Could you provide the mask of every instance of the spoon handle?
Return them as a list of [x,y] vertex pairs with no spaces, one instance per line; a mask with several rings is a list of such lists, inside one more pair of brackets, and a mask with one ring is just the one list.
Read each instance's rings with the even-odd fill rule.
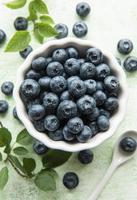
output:
[[107,171],[101,182],[99,183],[94,191],[91,195],[88,200],[97,200],[106,184],[109,180],[113,174],[115,170],[117,167],[117,165],[116,164],[112,162]]

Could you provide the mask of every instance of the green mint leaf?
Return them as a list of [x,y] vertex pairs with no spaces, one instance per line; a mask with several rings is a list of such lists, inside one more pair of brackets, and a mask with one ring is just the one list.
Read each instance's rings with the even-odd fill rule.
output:
[[34,7],[35,1],[31,1],[33,2],[30,2],[29,7],[29,17],[27,19],[30,21],[35,21],[38,17],[37,18],[37,13]]
[[36,163],[34,159],[30,158],[24,158],[23,161],[23,167],[29,176],[30,175],[32,174],[30,173],[34,171],[36,167]]
[[40,16],[40,18],[41,22],[46,23],[52,25],[54,25],[54,22],[52,18],[48,15],[44,15]]
[[25,49],[29,44],[31,40],[31,37],[29,32],[27,31],[17,31],[12,37],[7,45],[7,46],[5,51],[8,52],[12,52],[21,51]]
[[33,138],[31,137],[26,129],[23,129],[18,135],[16,139],[16,142],[22,145],[32,145],[33,143]]
[[41,170],[37,175],[34,181],[34,182],[38,188],[44,191],[52,191],[56,190],[56,184],[55,179],[52,174],[51,176],[49,172],[48,174],[46,170]]
[[25,155],[29,152],[28,151],[26,148],[22,147],[17,147],[13,149],[14,154],[19,155]]
[[48,9],[45,3],[41,0],[34,0],[34,9],[38,12],[42,14],[48,14]]
[[3,127],[1,128],[0,129],[0,147],[2,147],[6,146],[10,144],[12,138],[11,133],[8,131],[9,130]]
[[38,28],[36,26],[33,31],[34,33],[34,35],[38,42],[42,44],[44,40],[44,38],[40,33]]
[[8,169],[9,168],[5,167],[1,169],[0,174],[0,190],[3,190],[8,181],[9,176],[8,175]]
[[7,145],[4,150],[4,153],[9,154],[11,151],[11,146],[9,145]]
[[57,150],[49,150],[43,158],[42,160],[43,166],[45,166],[47,168],[54,168],[64,164],[67,160],[68,162],[68,160],[72,154],[73,153]]
[[0,152],[0,161],[2,161],[2,154]]
[[43,169],[48,173],[50,173],[48,174],[54,177],[54,178],[58,177],[58,176],[57,172],[53,169]]
[[55,27],[54,29],[51,25],[44,23],[36,23],[35,25],[39,30],[39,31],[42,36],[47,38],[52,37],[57,35],[57,33],[55,29]]
[[9,159],[13,164],[13,165],[19,169],[23,174],[26,174],[26,172],[19,160],[16,156],[10,155],[9,154]]
[[7,7],[12,9],[16,9],[21,8],[26,4],[27,0],[14,0],[6,4]]

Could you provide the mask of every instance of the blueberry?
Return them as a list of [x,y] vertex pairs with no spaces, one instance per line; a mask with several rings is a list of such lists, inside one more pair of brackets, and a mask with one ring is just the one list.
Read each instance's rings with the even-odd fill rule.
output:
[[91,122],[96,120],[100,113],[99,109],[97,107],[95,108],[94,108],[93,112],[88,115],[87,117],[90,122],[91,120]]
[[94,122],[89,122],[88,125],[90,128],[92,133],[92,137],[93,137],[99,133],[98,125],[97,125],[96,121],[92,121]]
[[36,154],[41,155],[45,154],[48,150],[48,147],[47,147],[42,143],[38,141],[36,141],[33,146],[33,148]]
[[85,36],[87,34],[88,30],[88,29],[87,25],[83,22],[82,21],[80,22],[76,22],[73,26],[73,32],[75,36],[80,38]]
[[14,107],[13,110],[13,114],[14,118],[19,120],[19,116],[18,118],[16,107]]
[[68,87],[69,87],[71,83],[75,80],[79,80],[81,79],[77,76],[72,76],[67,79]]
[[96,81],[96,89],[99,90],[104,90],[104,83],[101,81]]
[[46,70],[47,65],[47,61],[46,58],[42,57],[37,57],[39,58],[35,58],[32,62],[32,69],[33,69],[39,72],[39,71]]
[[78,62],[80,63],[80,66],[86,62],[85,59],[81,59],[83,58],[79,59],[78,58]]
[[122,63],[120,58],[116,57],[116,59],[119,65],[123,64]]
[[91,9],[90,8],[89,4],[85,2],[80,2],[82,3],[78,3],[76,7],[76,11],[79,16],[81,17],[85,17],[89,14]]
[[53,61],[57,61],[58,62],[63,63],[67,60],[68,56],[66,50],[64,49],[57,49],[53,52],[52,57]]
[[79,55],[78,50],[77,49],[73,47],[70,47],[66,49],[66,51],[68,55],[69,58],[73,58],[78,59]]
[[103,63],[103,64],[98,65],[96,68],[96,76],[98,80],[105,80],[103,79],[110,75],[110,67],[106,64]]
[[39,73],[34,70],[29,70],[25,75],[25,79],[33,79],[37,81],[41,76]]
[[29,45],[28,47],[23,50],[19,52],[22,58],[25,58],[23,59],[27,58],[27,57],[33,50],[33,48]]
[[121,39],[118,43],[117,48],[120,53],[124,55],[129,54],[133,49],[133,44],[131,40],[127,39]]
[[94,108],[96,107],[96,103],[94,99],[95,98],[90,97],[92,96],[86,95],[82,97],[77,101],[77,104],[79,111],[83,114],[87,115],[93,112]]
[[48,64],[46,71],[47,71],[47,75],[51,77],[53,77],[63,75],[64,71],[64,69],[62,64],[58,62],[52,62]]
[[55,27],[56,30],[58,34],[56,37],[58,39],[64,38],[68,36],[68,28],[65,24],[59,23],[60,24],[56,24]]
[[117,110],[119,105],[118,98],[114,97],[110,97],[106,100],[105,105],[105,109],[109,111],[116,111]]
[[80,65],[78,61],[76,61],[78,60],[74,58],[70,58],[65,62],[64,66],[65,70],[68,75],[72,75],[73,76],[79,74],[80,69]]
[[6,35],[4,31],[0,29],[0,44],[1,44],[5,41],[6,37]]
[[64,91],[61,95],[60,97],[60,101],[69,100],[71,99],[71,97],[68,91]]
[[8,102],[4,100],[0,100],[0,114],[5,113],[6,113],[9,107],[8,103],[6,103]]
[[42,119],[45,115],[45,110],[44,106],[43,106],[39,104],[35,104],[37,105],[32,105],[29,109],[28,114],[31,120],[34,121]]
[[105,116],[104,115],[100,115],[97,120],[97,124],[100,131],[104,131],[103,132],[108,130],[110,125],[109,119]]
[[84,126],[83,122],[79,117],[75,117],[71,119],[67,122],[68,131],[69,131],[73,134],[77,134],[81,132],[83,130]]
[[12,82],[8,81],[7,81],[3,83],[1,87],[2,94],[3,92],[4,94],[10,96],[8,95],[12,95],[13,91],[14,85]]
[[86,87],[85,83],[81,80],[74,80],[74,82],[73,80],[69,86],[68,84],[68,89],[70,93],[72,96],[73,97],[78,98],[82,96],[86,93]]
[[79,133],[81,134],[76,135],[77,140],[81,143],[85,143],[86,142],[92,137],[92,133],[90,127],[86,126],[84,126],[84,129]]
[[88,80],[87,80],[84,82],[86,86],[87,90],[87,94],[88,94],[92,95],[96,90],[96,85],[97,85],[95,80],[91,79],[90,79]]
[[102,52],[98,49],[96,48],[89,48],[86,53],[86,56],[89,61],[95,65],[97,65],[103,62],[103,58],[104,60]]
[[59,103],[59,98],[56,94],[52,93],[48,93],[44,96],[43,100],[43,104],[46,110],[55,110],[57,107]]
[[41,104],[40,99],[33,99],[35,100],[28,101],[27,104],[27,108],[28,110],[34,105],[40,104],[40,102]]
[[133,72],[137,70],[137,58],[133,56],[130,56],[126,58],[123,65],[126,70],[126,71],[131,72]]
[[69,141],[73,141],[75,139],[75,135],[73,134],[69,131],[67,126],[64,126],[63,131],[63,135],[65,140],[71,142]]
[[63,179],[63,183],[65,187],[69,189],[73,189],[77,187],[79,183],[79,179],[76,173],[72,172],[68,172],[64,175]]
[[104,115],[105,116],[109,119],[111,114],[110,113],[110,112],[106,110],[101,108],[99,111],[100,113],[100,115]]
[[135,139],[131,137],[127,137],[123,138],[120,142],[120,148],[125,152],[131,153],[135,152],[135,151],[137,147],[137,143]]
[[117,92],[119,90],[120,86],[120,84],[118,78],[114,76],[109,76],[105,78],[104,81],[105,88],[110,92]]
[[36,130],[40,132],[45,132],[44,121],[43,117],[42,119],[38,120],[33,122],[33,124]]
[[48,57],[47,60],[47,65],[53,61],[51,57]]
[[66,89],[67,85],[67,83],[66,79],[62,76],[57,76],[53,78],[52,78],[50,82],[50,87],[51,91],[58,94],[62,92]]
[[92,162],[93,160],[94,155],[93,155],[92,151],[88,150],[82,150],[84,151],[80,151],[78,154],[78,159],[80,163],[84,164],[88,164]]
[[39,95],[40,91],[40,87],[39,85],[35,80],[31,79],[27,79],[23,81],[20,87],[20,91],[24,97],[25,96],[27,98],[31,98],[31,99],[35,98]]
[[94,77],[96,73],[96,69],[95,65],[89,62],[85,62],[85,63],[81,65],[80,71],[80,75],[82,79],[90,79]]
[[58,118],[63,119],[69,119],[73,117],[77,116],[77,108],[76,104],[72,101],[68,100],[66,100],[62,101],[59,105],[57,110],[57,114]]
[[102,91],[101,90],[97,90],[93,95],[94,98],[96,102],[97,107],[98,106],[100,106],[104,104],[107,98],[106,94]]
[[22,17],[20,17],[16,18],[16,20],[14,21],[14,25],[15,29],[19,31],[22,30],[26,30],[28,27],[28,20],[26,18]]
[[45,90],[49,90],[50,88],[50,84],[51,78],[47,76],[43,76],[45,77],[40,78],[38,82],[41,88],[41,89]]
[[53,132],[50,132],[49,130],[48,135],[50,138],[51,139],[55,141],[62,141],[64,139],[63,134],[63,130],[61,129],[59,129]]
[[49,115],[45,117],[44,122],[45,129],[49,131],[55,131],[59,128],[60,124],[59,120],[58,119],[55,115]]

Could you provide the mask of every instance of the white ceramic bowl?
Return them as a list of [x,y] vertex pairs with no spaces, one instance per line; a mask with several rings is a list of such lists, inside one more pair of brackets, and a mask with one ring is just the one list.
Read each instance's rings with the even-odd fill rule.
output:
[[[16,103],[17,113],[20,119],[30,134],[31,135],[35,138],[43,143],[47,146],[54,149],[58,149],[67,151],[74,152],[78,151],[95,147],[99,145],[114,134],[119,124],[122,120],[124,116],[126,108],[127,98],[127,90],[126,79],[125,74],[122,68],[117,62],[114,56],[110,53],[98,47],[90,41],[72,38],[66,38],[68,39],[54,40],[50,41],[44,44],[39,48],[33,51],[27,58],[23,64],[22,64],[17,72],[17,78],[15,87],[14,92],[14,98]],[[86,49],[92,47],[96,47],[100,49],[106,57],[110,66],[111,67],[118,78],[120,82],[121,88],[121,93],[119,97],[119,108],[117,112],[110,120],[110,127],[108,131],[101,133],[100,133],[91,139],[86,143],[78,143],[74,144],[68,143],[64,141],[54,141],[49,138],[46,134],[38,132],[33,126],[25,110],[24,104],[23,103],[20,97],[19,92],[20,86],[24,79],[24,75],[30,66],[33,59],[38,56],[42,55],[46,56],[53,50],[57,48],[65,48],[71,46],[73,46],[77,48],[80,52],[83,52],[85,48]]]

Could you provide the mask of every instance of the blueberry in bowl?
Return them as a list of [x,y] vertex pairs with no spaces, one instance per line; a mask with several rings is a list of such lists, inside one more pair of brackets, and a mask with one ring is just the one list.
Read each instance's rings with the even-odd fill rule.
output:
[[72,38],[67,38],[63,39],[50,41],[43,45],[38,49],[29,54],[25,61],[19,69],[17,73],[17,81],[13,92],[16,104],[17,112],[18,116],[25,126],[30,134],[36,139],[45,145],[50,148],[63,150],[73,152],[80,151],[98,146],[101,143],[112,136],[122,119],[123,119],[126,107],[127,95],[126,78],[123,70],[120,66],[115,58],[110,53],[99,48],[90,41]]

